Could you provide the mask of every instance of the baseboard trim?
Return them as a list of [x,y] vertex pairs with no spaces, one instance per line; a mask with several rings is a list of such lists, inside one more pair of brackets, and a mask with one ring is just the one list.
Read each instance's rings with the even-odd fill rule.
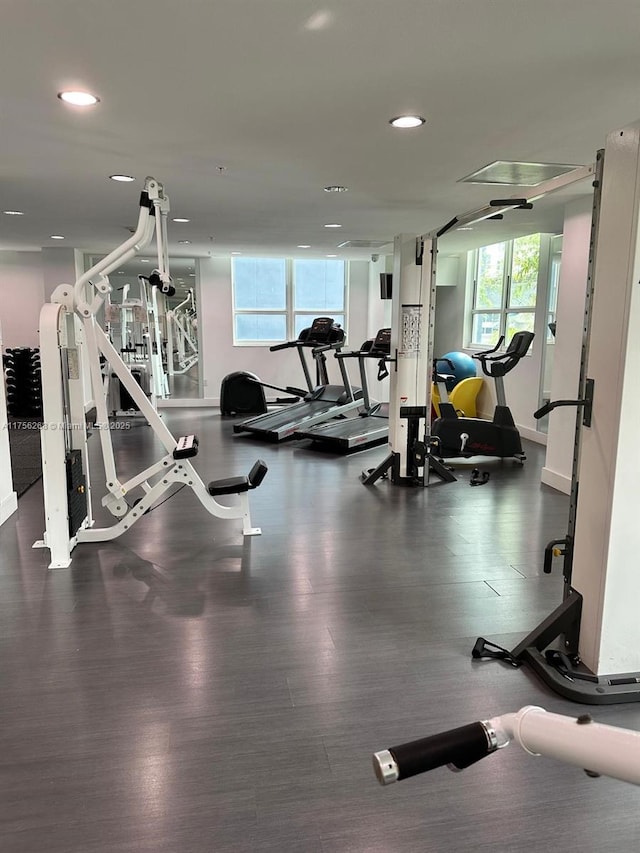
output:
[[17,509],[18,504],[16,491],[12,492],[0,501],[0,525],[2,525]]
[[561,474],[546,467],[543,467],[541,474],[541,482],[565,494],[570,494],[571,486],[571,477]]
[[163,408],[180,408],[203,407],[214,407],[219,406],[219,398],[168,398],[164,399],[157,399],[157,405],[158,409]]

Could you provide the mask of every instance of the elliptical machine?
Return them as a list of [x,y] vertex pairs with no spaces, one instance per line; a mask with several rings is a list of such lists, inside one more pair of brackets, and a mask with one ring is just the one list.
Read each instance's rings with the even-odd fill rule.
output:
[[451,402],[440,402],[441,416],[432,423],[431,436],[437,440],[435,453],[442,458],[462,457],[467,458],[482,455],[504,458],[512,457],[521,464],[527,458],[522,449],[521,440],[510,410],[506,403],[503,377],[512,370],[527,353],[535,334],[525,330],[514,334],[505,352],[494,356],[504,341],[504,336],[500,336],[498,343],[493,349],[473,354],[473,358],[479,360],[484,374],[495,381],[497,402],[492,421],[475,418],[459,417]]

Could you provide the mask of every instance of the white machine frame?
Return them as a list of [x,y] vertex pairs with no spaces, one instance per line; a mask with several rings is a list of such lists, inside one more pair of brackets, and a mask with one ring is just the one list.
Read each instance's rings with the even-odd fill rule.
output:
[[455,770],[461,770],[513,742],[519,744],[529,755],[550,757],[584,769],[589,776],[607,776],[640,786],[640,732],[594,722],[587,713],[576,718],[549,712],[538,706],[526,706],[517,711],[377,752],[373,757],[374,769],[381,784],[387,785],[435,768],[446,765]]
[[[43,421],[41,436],[46,527],[43,539],[34,543],[34,547],[49,548],[51,556],[50,568],[64,568],[70,565],[72,552],[77,543],[112,541],[129,529],[174,485],[189,485],[209,514],[221,519],[241,519],[244,536],[260,534],[260,528],[251,527],[248,493],[239,488],[236,502],[229,506],[221,504],[213,498],[189,459],[174,457],[179,444],[134,378],[120,355],[96,320],[96,314],[111,289],[108,276],[146,247],[156,234],[159,276],[163,285],[170,282],[166,253],[166,218],[170,203],[161,184],[153,178],[147,178],[141,198],[137,228],[132,236],[86,272],[72,285],[60,284],[40,314],[40,344],[42,365]],[[117,472],[104,388],[101,354],[129,393],[165,449],[165,454],[156,462],[134,476],[121,480]],[[91,479],[87,435],[86,414],[95,407],[96,421],[106,477],[106,492],[100,503],[118,520],[110,526],[96,527],[92,506],[93,492],[97,489]],[[71,451],[79,451],[85,481],[70,487],[68,460]],[[86,515],[75,524],[70,502],[79,500]],[[128,504],[127,496],[133,489],[142,489],[142,498],[133,505]]]

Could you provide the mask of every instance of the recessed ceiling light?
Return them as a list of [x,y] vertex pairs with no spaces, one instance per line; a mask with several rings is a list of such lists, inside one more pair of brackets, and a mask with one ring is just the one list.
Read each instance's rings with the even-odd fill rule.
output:
[[98,103],[100,99],[91,93],[79,91],[65,91],[58,93],[58,98],[66,102],[76,106],[89,106]]
[[340,224],[335,223],[331,223],[329,224],[325,224],[324,228],[339,228],[343,226]]
[[66,238],[62,235],[52,235],[51,234],[50,239],[59,240],[63,240]]
[[397,116],[388,122],[394,127],[399,128],[416,128],[426,123],[426,119],[417,115],[405,115],[401,116]]
[[115,174],[109,176],[111,180],[119,182],[133,182],[136,180],[135,177],[128,175]]
[[119,270],[118,273],[118,274],[123,275],[125,274],[123,270]]
[[186,223],[190,222],[190,219],[186,218],[173,218],[172,222],[173,221],[179,223]]
[[335,254],[327,254],[326,257],[329,258],[335,258],[338,256]]
[[191,273],[190,272],[189,277],[195,277],[195,273]]
[[179,240],[178,243],[181,244],[191,244],[191,241],[189,240]]
[[142,263],[148,263],[150,262],[149,259],[143,258],[141,258],[140,261]]
[[301,244],[297,246],[297,248],[304,249],[306,249],[311,248],[310,244]]
[[338,185],[330,185],[324,187],[324,191],[330,193],[340,193],[348,191],[348,189],[346,186]]
[[24,212],[15,210],[6,210],[5,209],[4,214],[12,216],[20,216],[24,215]]
[[474,230],[473,227],[465,226],[463,226],[458,228],[455,230],[462,231],[469,231]]

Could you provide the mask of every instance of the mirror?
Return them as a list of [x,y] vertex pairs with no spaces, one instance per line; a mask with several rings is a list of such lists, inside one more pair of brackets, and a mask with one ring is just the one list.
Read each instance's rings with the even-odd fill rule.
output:
[[[199,285],[196,260],[189,258],[169,258],[169,267],[175,293],[166,294],[138,276],[149,277],[155,266],[155,256],[135,258],[108,277],[113,289],[97,319],[108,332],[115,347],[120,351],[125,362],[133,368],[139,368],[152,360],[153,389],[160,406],[163,400],[171,400],[172,404],[202,398],[202,374],[199,362],[199,332],[198,325]],[[101,256],[85,256],[85,268],[89,269]]]
[[[557,235],[551,238],[550,247],[550,257],[548,275],[547,300],[547,308],[544,328],[545,336],[542,357],[540,384],[539,406],[543,405],[551,399],[551,388],[554,365],[557,303],[562,254],[562,235]],[[537,428],[540,432],[547,433],[549,416],[546,415],[537,422]]]

